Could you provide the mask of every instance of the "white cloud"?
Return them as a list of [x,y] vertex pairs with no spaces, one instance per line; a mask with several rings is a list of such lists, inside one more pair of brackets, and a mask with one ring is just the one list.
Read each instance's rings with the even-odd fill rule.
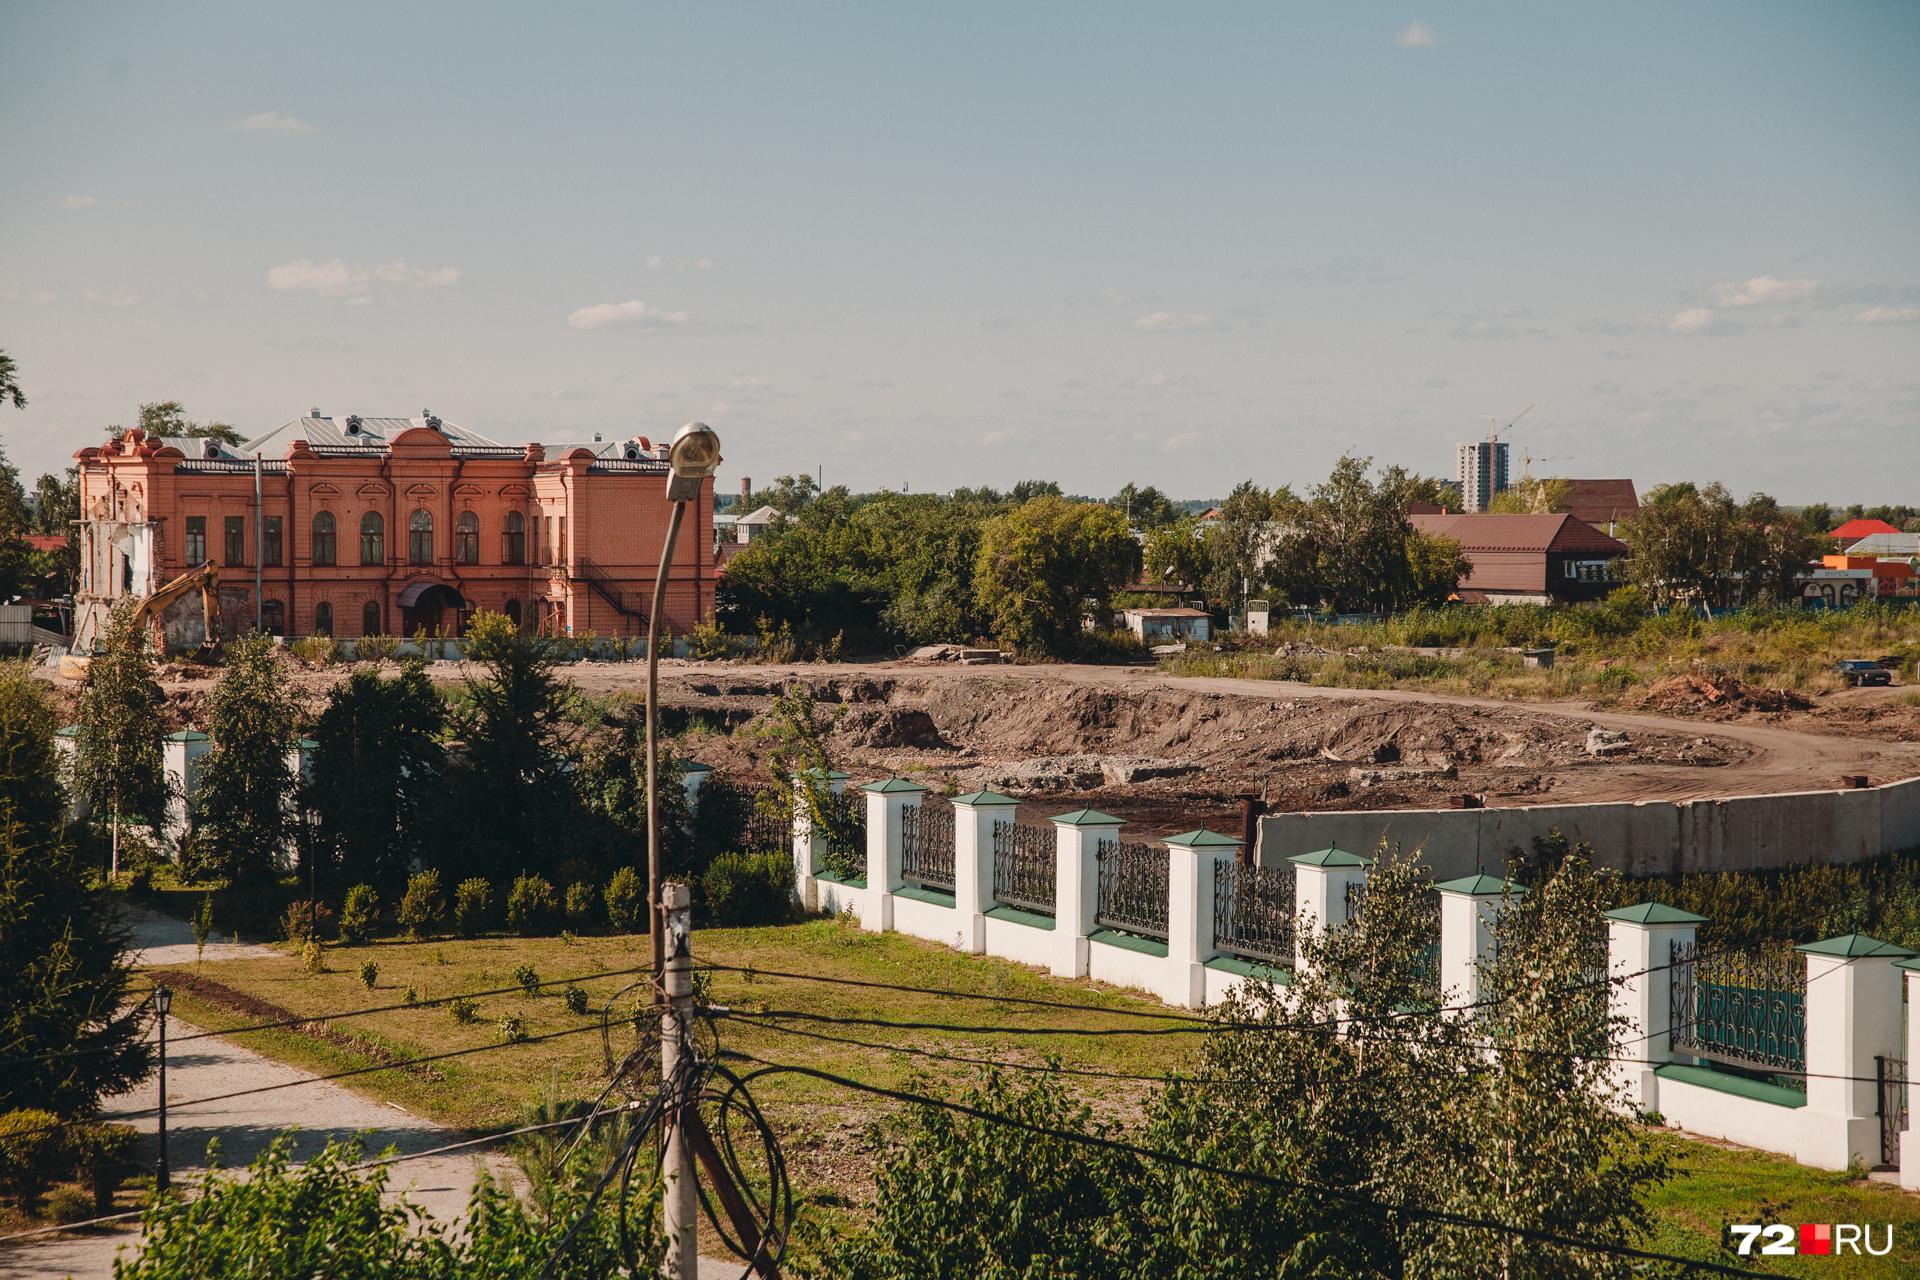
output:
[[62,203],[65,208],[72,209],[78,209],[92,207],[99,203],[98,197],[90,195],[71,194],[64,197]]
[[710,255],[688,260],[672,259],[662,255],[648,255],[644,260],[645,270],[652,274],[661,274],[685,271],[704,271],[712,269],[717,263]]
[[114,309],[126,309],[137,306],[141,301],[141,296],[137,294],[128,294],[115,297],[109,301],[109,306]]
[[1779,279],[1769,276],[1758,276],[1744,281],[1719,283],[1710,287],[1709,294],[1714,304],[1724,307],[1740,307],[1786,303],[1804,300],[1816,291],[1819,281],[1812,279]]
[[645,331],[659,331],[686,327],[691,319],[687,313],[678,311],[668,312],[636,299],[620,303],[599,303],[580,308],[567,315],[567,325],[582,330],[613,329],[633,329]]
[[323,263],[304,258],[275,266],[266,273],[268,288],[281,292],[310,292],[321,296],[345,298],[355,305],[364,305],[374,284],[416,288],[444,288],[458,284],[464,276],[459,269],[448,267],[430,269],[413,267],[399,260],[370,267],[346,264],[340,257]]
[[1226,327],[1215,316],[1203,313],[1177,313],[1161,311],[1144,314],[1135,319],[1132,326],[1136,331],[1157,333],[1214,330]]
[[1398,35],[1397,42],[1402,48],[1422,48],[1434,46],[1438,41],[1433,29],[1423,22],[1415,20]]
[[1715,314],[1710,308],[1692,308],[1676,313],[1667,319],[1665,326],[1669,332],[1677,334],[1688,334],[1702,332],[1712,327],[1715,321]]
[[1852,323],[1864,325],[1891,325],[1920,324],[1920,308],[1892,308],[1878,307],[1861,311],[1853,317]]
[[286,136],[303,136],[318,132],[317,127],[299,119],[270,110],[243,117],[231,125],[232,131],[268,133]]

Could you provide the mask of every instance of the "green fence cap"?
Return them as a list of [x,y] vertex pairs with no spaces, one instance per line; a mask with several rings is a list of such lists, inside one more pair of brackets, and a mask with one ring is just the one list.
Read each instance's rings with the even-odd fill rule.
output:
[[889,777],[889,778],[861,785],[860,790],[872,794],[922,793],[928,789],[924,786],[899,777]]
[[1190,831],[1164,837],[1164,842],[1169,845],[1177,845],[1194,848],[1217,847],[1240,847],[1245,843],[1239,838],[1201,828]]
[[1708,918],[1670,905],[1652,901],[1648,901],[1603,913],[1605,919],[1648,925],[1687,924],[1705,923]]
[[1373,861],[1351,852],[1331,846],[1324,849],[1290,857],[1288,861],[1297,865],[1331,867],[1359,868],[1373,866]]
[[1004,805],[1016,805],[1021,802],[1014,798],[988,789],[982,789],[953,797],[951,803],[958,805],[979,806]]
[[1089,808],[1085,808],[1056,816],[1050,819],[1054,823],[1067,826],[1124,825],[1123,819]]
[[1913,951],[1861,933],[1851,933],[1800,946],[1795,949],[1806,954],[1850,958],[1891,957],[1906,958],[1914,955]]
[[1478,874],[1438,884],[1434,887],[1439,891],[1474,896],[1497,896],[1503,894],[1510,884],[1515,893],[1525,893],[1525,886],[1483,873]]

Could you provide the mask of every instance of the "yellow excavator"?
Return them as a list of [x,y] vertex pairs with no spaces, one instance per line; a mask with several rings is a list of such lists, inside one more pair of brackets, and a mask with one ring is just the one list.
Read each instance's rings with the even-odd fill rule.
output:
[[[201,598],[204,620],[203,652],[217,648],[219,638],[218,569],[212,561],[207,561],[156,589],[139,602],[133,614],[136,624],[155,624],[172,604],[197,589]],[[73,678],[84,678],[91,661],[88,657],[69,654],[60,661],[61,674]],[[165,637],[163,632],[158,638],[158,650],[165,652]]]

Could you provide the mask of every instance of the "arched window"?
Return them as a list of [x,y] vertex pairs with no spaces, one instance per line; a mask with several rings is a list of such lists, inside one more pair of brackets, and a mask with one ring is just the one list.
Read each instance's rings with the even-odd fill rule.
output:
[[381,565],[385,563],[384,540],[384,519],[378,512],[368,511],[362,518],[360,524],[360,561],[362,565]]
[[267,599],[262,602],[261,611],[262,628],[267,634],[284,637],[286,630],[285,603],[277,599]]
[[522,618],[522,608],[519,600],[510,598],[504,604],[504,615],[518,628],[521,624]]
[[368,600],[363,607],[362,636],[380,636],[384,631],[382,606],[379,601]]
[[409,563],[413,565],[431,565],[433,561],[433,516],[424,509],[416,509],[409,518]]
[[525,563],[526,539],[525,520],[521,512],[511,511],[505,516],[504,527],[504,552],[503,563],[510,565],[520,565]]
[[330,603],[322,601],[315,605],[314,623],[313,632],[318,635],[331,636],[333,631],[333,616]]
[[462,511],[456,519],[454,530],[454,559],[456,564],[477,564],[479,560],[480,535],[478,517],[473,511]]
[[312,532],[311,563],[315,566],[332,566],[336,564],[336,518],[328,511],[319,511],[313,517]]

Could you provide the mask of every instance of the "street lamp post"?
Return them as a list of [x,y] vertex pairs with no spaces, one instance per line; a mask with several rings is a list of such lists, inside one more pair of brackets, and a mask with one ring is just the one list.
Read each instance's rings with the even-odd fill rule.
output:
[[166,1116],[167,1095],[166,1082],[167,1055],[166,1046],[166,1022],[171,1004],[172,993],[169,987],[161,985],[155,988],[155,1000],[158,1017],[158,1090],[159,1098],[157,1131],[158,1141],[158,1152],[155,1183],[157,1192],[166,1192],[170,1186]]
[[[646,783],[650,934],[656,1002],[671,996],[671,1007],[662,1007],[661,1077],[664,1090],[674,1090],[684,1047],[679,1018],[690,1001],[691,987],[684,936],[676,940],[674,973],[667,973],[668,906],[661,874],[658,780],[657,717],[659,631],[668,574],[687,502],[698,497],[702,483],[720,463],[718,435],[702,423],[688,423],[677,434],[669,451],[670,471],[667,493],[671,506],[664,547],[658,564],[648,624],[646,719]],[[663,1159],[663,1204],[668,1252],[661,1275],[678,1280],[694,1280],[697,1267],[696,1195],[692,1155],[680,1115],[667,1117]],[[684,888],[677,890],[678,922],[684,930],[688,900]]]

